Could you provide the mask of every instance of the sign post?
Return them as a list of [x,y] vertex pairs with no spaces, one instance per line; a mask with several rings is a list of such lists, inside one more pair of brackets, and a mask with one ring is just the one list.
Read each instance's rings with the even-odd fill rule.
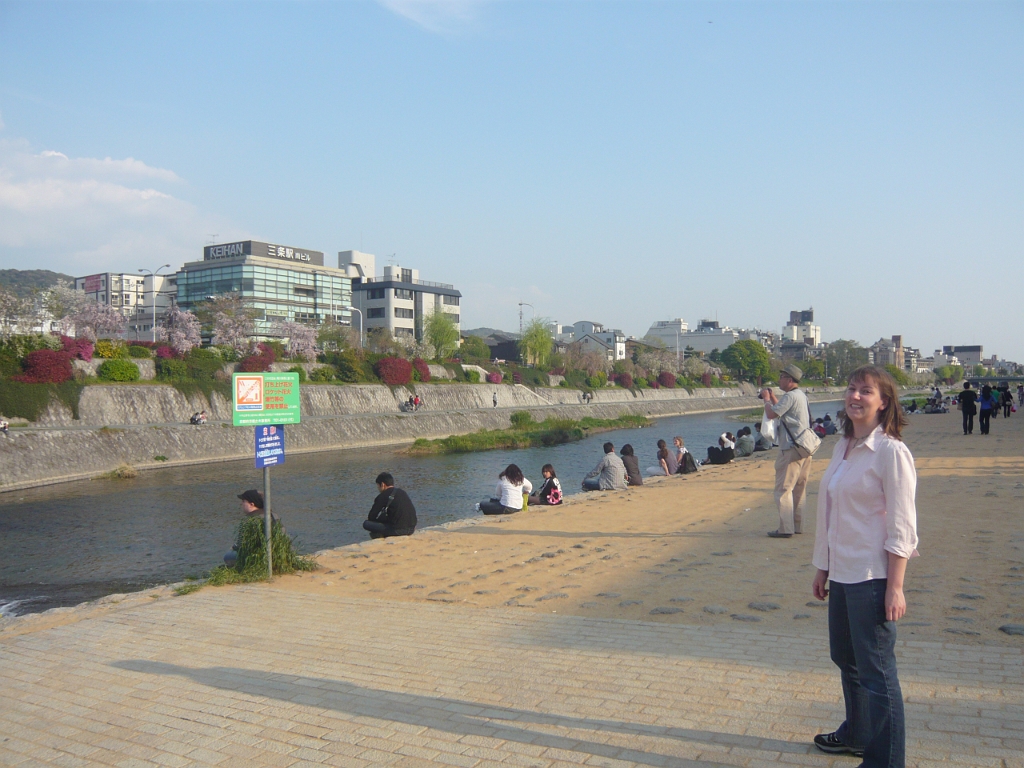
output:
[[233,426],[255,426],[255,466],[264,470],[264,518],[267,553],[268,579],[272,578],[272,512],[270,466],[283,464],[285,459],[284,440],[284,424],[300,424],[300,405],[298,373],[234,373],[232,383],[232,406]]
[[284,425],[255,426],[255,468],[263,470],[264,490],[265,531],[267,542],[267,556],[268,578],[272,578],[272,512],[270,467],[285,463],[284,430]]

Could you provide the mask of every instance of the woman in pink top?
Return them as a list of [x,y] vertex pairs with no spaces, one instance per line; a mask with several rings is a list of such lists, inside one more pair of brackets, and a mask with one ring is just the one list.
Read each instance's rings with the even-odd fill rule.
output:
[[905,731],[902,693],[897,676],[895,656],[896,623],[906,611],[903,583],[908,558],[916,556],[916,474],[913,458],[900,436],[906,422],[892,377],[880,367],[863,366],[852,373],[846,394],[843,433],[819,487],[816,534],[813,562],[817,569],[812,588],[814,596],[823,601],[829,594],[829,631],[831,658],[840,670],[847,717],[835,732],[814,736],[815,746],[828,753],[863,756],[863,768],[903,768],[905,764]]

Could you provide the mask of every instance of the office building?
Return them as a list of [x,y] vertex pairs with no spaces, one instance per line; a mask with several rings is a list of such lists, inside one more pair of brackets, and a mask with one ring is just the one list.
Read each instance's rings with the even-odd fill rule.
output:
[[782,330],[782,343],[793,342],[801,342],[809,347],[816,348],[821,346],[821,327],[814,324],[814,312],[812,308],[807,310],[790,312],[790,318]]
[[338,253],[338,268],[351,280],[352,304],[361,313],[366,330],[386,329],[394,339],[422,341],[426,319],[437,311],[447,313],[458,328],[460,323],[460,307],[461,293],[450,284],[433,282],[420,279],[418,270],[392,265],[383,267],[381,275],[376,275],[375,255],[349,250]]
[[984,355],[982,345],[970,345],[966,346],[943,346],[942,355],[958,357],[962,365],[976,365],[982,363]]
[[666,349],[683,351],[686,345],[684,340],[688,330],[688,323],[680,318],[671,320],[657,321],[649,328],[644,339],[656,339],[662,343]]
[[184,309],[193,310],[205,300],[227,294],[239,296],[257,311],[256,332],[258,336],[273,336],[275,325],[288,321],[316,325],[331,321],[344,325],[350,325],[352,300],[351,280],[345,270],[324,266],[324,256],[322,252],[249,240],[205,247],[202,261],[186,263],[177,274],[177,303]]
[[152,275],[113,273],[100,273],[75,279],[75,289],[84,292],[91,300],[116,308],[126,319],[126,335],[128,339],[147,339],[146,334],[152,334],[155,314],[157,324],[161,321],[173,303],[176,292],[176,281],[174,275]]

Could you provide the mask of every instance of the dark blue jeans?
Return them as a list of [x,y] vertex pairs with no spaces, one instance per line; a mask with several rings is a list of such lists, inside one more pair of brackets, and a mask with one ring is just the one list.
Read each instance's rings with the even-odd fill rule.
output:
[[830,582],[829,609],[829,627],[831,659],[840,668],[847,720],[837,729],[838,738],[852,748],[864,750],[863,768],[905,768],[905,731],[902,692],[898,681],[894,648],[896,637],[896,624],[885,619],[886,578],[853,584]]

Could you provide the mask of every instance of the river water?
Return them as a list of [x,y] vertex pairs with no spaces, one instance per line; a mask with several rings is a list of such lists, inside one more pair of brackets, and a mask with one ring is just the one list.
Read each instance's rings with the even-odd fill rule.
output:
[[[233,540],[233,530],[241,515],[236,495],[247,488],[262,488],[262,470],[255,470],[252,459],[142,472],[136,479],[84,481],[0,494],[0,615],[16,615],[76,604],[109,594],[134,591],[203,574],[220,563]],[[603,442],[632,443],[642,468],[655,464],[656,440],[681,435],[697,457],[702,457],[723,431],[735,432],[743,424],[723,412],[660,419],[654,427],[605,432],[562,446],[414,458],[383,446],[291,456],[272,470],[272,503],[301,552],[313,552],[367,539],[361,525],[377,491],[373,481],[379,471],[390,471],[413,499],[421,528],[478,514],[473,504],[491,496],[500,470],[516,462],[535,486],[541,482],[540,466],[553,463],[566,495],[577,493],[582,476],[600,460]],[[836,412],[838,402],[811,403],[814,417]]]

